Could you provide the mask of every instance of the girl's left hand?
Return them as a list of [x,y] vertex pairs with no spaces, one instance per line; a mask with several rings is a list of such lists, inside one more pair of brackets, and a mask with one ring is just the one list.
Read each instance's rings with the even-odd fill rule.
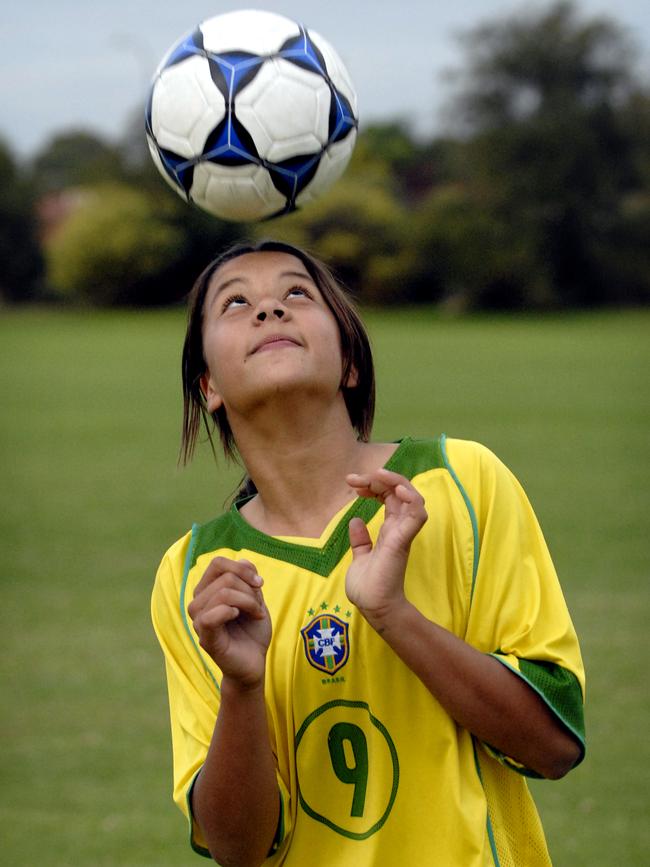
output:
[[351,602],[357,606],[372,625],[377,625],[397,607],[406,601],[404,594],[404,579],[411,543],[428,518],[422,496],[404,476],[382,468],[368,474],[352,474],[346,477],[347,483],[356,490],[359,496],[379,499],[385,505],[385,518],[374,547],[366,526],[360,517],[350,520],[349,531],[353,560],[346,577],[346,593]]

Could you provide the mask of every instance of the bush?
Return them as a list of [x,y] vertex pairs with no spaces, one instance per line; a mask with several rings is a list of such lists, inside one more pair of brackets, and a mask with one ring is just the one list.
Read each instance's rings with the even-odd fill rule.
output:
[[513,240],[491,205],[474,189],[459,183],[434,188],[423,202],[414,210],[412,240],[416,248],[416,265],[413,275],[417,301],[428,302],[441,300],[451,309],[460,312],[466,309],[493,308],[510,309],[524,306],[524,298],[536,297],[540,300],[541,275],[537,274],[538,286],[531,286],[529,275],[538,273],[531,266],[532,255],[524,234]]
[[87,188],[76,210],[48,240],[46,250],[48,280],[53,290],[63,298],[104,306],[120,304],[161,303],[170,300],[164,286],[159,299],[151,298],[151,285],[157,276],[182,256],[186,242],[184,234],[155,203],[147,194],[123,185],[112,184]]
[[269,224],[262,224],[253,231],[259,236],[272,236],[307,249],[323,259],[336,273],[341,280],[366,303],[393,303],[407,301],[409,291],[408,282],[405,278],[410,267],[411,249],[407,242],[406,214],[401,204],[391,192],[389,183],[379,183],[376,177],[349,170],[345,178],[323,197],[308,205],[305,209],[272,224],[273,231],[269,232]]

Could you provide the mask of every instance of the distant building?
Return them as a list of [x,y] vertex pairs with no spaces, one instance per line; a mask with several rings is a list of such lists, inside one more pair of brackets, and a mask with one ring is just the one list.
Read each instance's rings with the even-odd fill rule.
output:
[[36,204],[36,211],[38,226],[38,233],[41,244],[46,243],[66,221],[69,216],[73,213],[93,194],[88,191],[80,188],[69,188],[59,191],[48,193],[41,197]]

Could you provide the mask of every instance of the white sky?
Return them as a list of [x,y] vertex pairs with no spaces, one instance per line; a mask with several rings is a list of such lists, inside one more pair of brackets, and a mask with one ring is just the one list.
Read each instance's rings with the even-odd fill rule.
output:
[[[54,134],[73,128],[92,129],[111,139],[119,138],[132,114],[143,101],[153,69],[171,44],[205,18],[237,8],[268,9],[302,21],[332,43],[345,62],[358,93],[361,122],[399,117],[408,120],[414,129],[427,133],[433,130],[446,93],[442,72],[462,59],[453,35],[488,19],[532,6],[524,0],[467,0],[451,3],[447,0],[294,0],[235,2],[208,0],[24,0],[12,3],[4,10],[0,57],[0,133],[19,156],[30,157]],[[640,46],[643,74],[650,75],[650,2],[646,0],[581,0],[577,6],[582,15],[609,14],[630,30]]]

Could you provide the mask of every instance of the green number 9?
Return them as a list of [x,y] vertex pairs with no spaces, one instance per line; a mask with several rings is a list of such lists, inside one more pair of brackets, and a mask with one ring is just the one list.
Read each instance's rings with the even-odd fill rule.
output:
[[[333,769],[338,779],[345,784],[355,785],[350,816],[363,817],[368,777],[368,749],[365,734],[360,727],[351,723],[340,722],[332,726],[328,735],[328,746]],[[348,742],[354,764],[350,766],[347,761],[344,744]]]

